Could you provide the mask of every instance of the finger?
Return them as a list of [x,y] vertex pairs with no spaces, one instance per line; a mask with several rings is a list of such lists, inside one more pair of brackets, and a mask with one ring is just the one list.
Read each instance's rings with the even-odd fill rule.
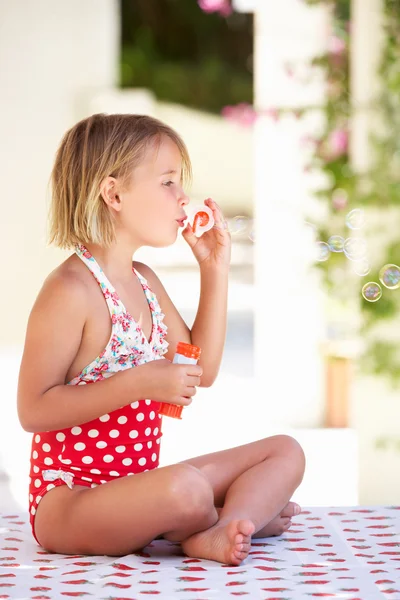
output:
[[196,387],[200,386],[201,381],[200,377],[194,376],[189,376],[189,377],[186,382],[186,385],[189,387]]
[[192,403],[192,399],[191,397],[181,396],[179,399],[179,404],[183,406],[188,406]]
[[198,240],[198,239],[194,233],[192,227],[189,222],[188,222],[186,226],[182,231],[182,236],[192,249],[194,247]]
[[221,211],[215,202],[215,201],[210,198],[209,198],[204,201],[204,203],[212,210],[215,224],[218,226],[220,226],[223,220],[223,216]]
[[186,374],[189,376],[194,376],[201,377],[203,373],[203,370],[201,366],[199,365],[191,365],[187,367]]
[[192,386],[187,386],[184,391],[185,395],[189,396],[187,397],[192,397],[195,395],[196,395],[197,390],[196,387]]
[[224,217],[222,210],[219,206],[214,200],[210,199],[206,201],[208,205],[213,211],[213,213],[215,224],[214,226],[218,229],[227,230],[228,226],[227,222]]
[[224,217],[223,212],[221,208],[218,204],[217,202],[216,202],[211,198],[206,201],[208,205],[213,211],[216,218],[222,221],[224,220]]

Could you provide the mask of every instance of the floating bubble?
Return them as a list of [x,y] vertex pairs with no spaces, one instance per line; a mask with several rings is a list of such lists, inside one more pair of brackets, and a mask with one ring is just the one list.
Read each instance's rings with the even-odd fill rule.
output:
[[242,234],[246,232],[249,226],[249,220],[246,216],[238,216],[234,217],[231,222],[229,222],[228,226],[229,230],[232,235],[237,235]]
[[376,302],[381,298],[382,294],[382,288],[378,283],[374,282],[367,282],[362,288],[362,295],[364,299],[370,302]]
[[254,225],[253,225],[250,230],[248,235],[249,239],[253,242],[255,242],[255,229]]
[[347,238],[344,243],[344,252],[346,256],[349,260],[358,261],[364,259],[367,253],[367,245],[365,239],[361,238],[354,237],[350,238]]
[[400,287],[400,267],[394,264],[387,264],[382,267],[379,273],[379,279],[384,286],[389,289],[396,289]]
[[361,259],[363,260],[355,261],[353,263],[353,270],[356,275],[363,277],[367,275],[370,272],[371,268],[369,261],[366,259]]
[[365,224],[366,219],[365,217],[365,213],[363,209],[354,209],[347,214],[346,219],[346,224],[349,229],[356,230],[361,229]]
[[315,257],[316,261],[321,262],[328,260],[328,259],[330,255],[330,249],[327,243],[321,241],[317,241],[315,245]]
[[328,243],[329,249],[333,252],[342,252],[344,248],[344,238],[338,235],[333,235],[328,239]]

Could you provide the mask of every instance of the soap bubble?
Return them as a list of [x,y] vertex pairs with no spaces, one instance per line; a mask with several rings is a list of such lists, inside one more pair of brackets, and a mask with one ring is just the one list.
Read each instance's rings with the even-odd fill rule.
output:
[[356,275],[363,277],[365,276],[370,272],[371,268],[369,261],[366,259],[361,259],[363,260],[354,261],[353,264],[353,270]]
[[249,239],[253,242],[255,242],[255,229],[254,225],[253,225],[250,230],[248,235]]
[[315,245],[315,251],[316,261],[321,262],[328,260],[328,259],[330,255],[330,249],[327,243],[321,241],[317,241]]
[[346,219],[346,224],[349,229],[356,230],[361,229],[365,224],[366,219],[365,218],[365,213],[363,209],[354,209],[347,214]]
[[329,249],[333,252],[342,252],[344,247],[344,238],[338,235],[333,235],[328,239],[328,243]]
[[349,260],[353,260],[356,261],[361,260],[366,257],[367,250],[367,246],[366,241],[362,238],[352,237],[346,239],[344,243],[344,252],[346,256]]
[[243,216],[236,216],[229,222],[228,226],[229,230],[232,235],[237,235],[242,234],[246,232],[249,226],[249,220],[247,217]]
[[367,282],[362,288],[362,295],[364,299],[370,302],[376,302],[381,298],[382,294],[382,288],[378,283],[374,282]]
[[387,264],[382,267],[379,273],[379,279],[384,286],[389,289],[396,289],[400,287],[400,267],[394,264]]

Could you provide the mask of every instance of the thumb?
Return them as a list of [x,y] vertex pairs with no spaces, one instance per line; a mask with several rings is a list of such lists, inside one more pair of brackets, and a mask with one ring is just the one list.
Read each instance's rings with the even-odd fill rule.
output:
[[194,233],[192,227],[189,222],[188,222],[186,226],[182,231],[182,236],[189,245],[192,249],[196,243],[197,243],[198,239]]

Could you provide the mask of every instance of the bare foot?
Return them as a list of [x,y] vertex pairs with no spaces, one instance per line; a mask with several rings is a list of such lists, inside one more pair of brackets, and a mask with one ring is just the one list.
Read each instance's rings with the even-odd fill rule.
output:
[[[299,514],[302,509],[295,503],[289,502],[284,508],[279,515],[278,515],[263,528],[251,536],[254,538],[262,538],[266,537],[279,536],[289,529],[292,523],[291,518]],[[223,508],[216,507],[219,516],[222,509]],[[296,513],[296,507],[298,508]]]
[[252,521],[247,519],[243,520],[233,520],[228,523],[223,524],[219,522],[207,530],[197,533],[184,540],[181,545],[184,553],[193,558],[202,558],[217,561],[224,564],[235,565],[239,565],[248,555],[251,545],[251,537],[254,531],[255,527]]

